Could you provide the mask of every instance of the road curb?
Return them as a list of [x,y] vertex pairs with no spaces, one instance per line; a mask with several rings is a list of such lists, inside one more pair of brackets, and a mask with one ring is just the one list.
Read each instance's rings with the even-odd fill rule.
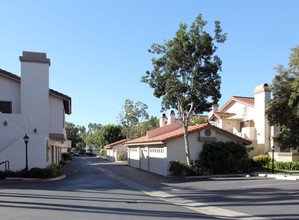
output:
[[0,181],[0,184],[11,183],[30,183],[45,182],[49,182],[65,179],[66,177],[66,175],[62,175],[62,176],[52,178],[40,179],[31,179],[27,180],[29,179],[16,180]]
[[250,174],[224,174],[222,175],[213,175],[197,176],[167,176],[167,178],[174,179],[203,179],[216,178],[233,177],[250,177]]
[[295,175],[291,176],[293,175],[280,174],[264,173],[254,173],[251,175],[255,176],[269,178],[274,178],[278,180],[288,180],[297,181],[299,180],[299,176],[297,175]]

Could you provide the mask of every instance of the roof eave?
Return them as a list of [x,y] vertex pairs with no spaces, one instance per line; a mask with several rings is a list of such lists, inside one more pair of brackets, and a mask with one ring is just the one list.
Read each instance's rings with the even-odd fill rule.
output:
[[154,141],[152,142],[145,142],[131,143],[124,143],[123,145],[128,147],[132,146],[133,148],[133,146],[146,145],[162,145],[166,143],[162,141]]

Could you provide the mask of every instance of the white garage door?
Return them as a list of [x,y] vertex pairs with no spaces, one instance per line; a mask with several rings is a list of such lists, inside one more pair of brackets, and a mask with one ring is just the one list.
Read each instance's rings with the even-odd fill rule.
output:
[[146,148],[140,148],[141,152],[140,163],[141,167],[140,168],[144,170],[148,171],[148,149]]
[[129,148],[129,165],[133,167],[139,168],[139,154],[138,149],[133,147],[134,148]]
[[155,173],[165,176],[167,175],[167,169],[165,165],[166,161],[166,153],[164,147],[162,148],[149,148],[149,171]]

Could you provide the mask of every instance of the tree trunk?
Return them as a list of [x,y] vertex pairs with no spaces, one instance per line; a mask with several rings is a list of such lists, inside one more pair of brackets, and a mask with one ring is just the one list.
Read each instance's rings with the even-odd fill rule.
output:
[[188,135],[188,126],[183,125],[184,133],[185,149],[186,157],[186,161],[189,166],[191,161],[189,146]]

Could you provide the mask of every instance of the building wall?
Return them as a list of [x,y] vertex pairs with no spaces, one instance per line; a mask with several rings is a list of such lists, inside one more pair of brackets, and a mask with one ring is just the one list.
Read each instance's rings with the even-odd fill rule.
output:
[[234,102],[229,106],[227,107],[225,111],[229,113],[234,113],[237,115],[232,117],[233,118],[238,118],[244,120],[254,120],[254,115],[255,113],[254,108],[248,105],[243,104],[238,102]]
[[9,79],[0,75],[0,101],[11,101],[12,103],[12,114],[20,114],[20,83],[14,80]]
[[[203,149],[203,145],[208,141],[199,141],[198,138],[199,136],[204,138],[216,138],[216,139],[212,141],[223,142],[232,142],[230,141],[236,142],[231,138],[218,132],[211,129],[210,129],[212,132],[210,136],[208,137],[205,134],[205,130],[203,130],[199,132],[194,132],[188,135],[189,139],[189,143],[191,160],[198,160],[200,154]],[[167,142],[167,171],[168,175],[170,174],[168,170],[169,170],[169,162],[173,160],[179,160],[186,161],[185,149],[184,146],[185,146],[184,139],[183,137],[178,137],[180,138],[173,139]]]
[[136,168],[140,168],[139,159],[140,161],[140,148],[138,147],[130,147],[129,150],[129,162],[128,160],[129,165]]
[[[30,148],[32,151],[31,153],[34,159],[31,164],[37,167],[46,168],[47,141],[49,136],[49,63],[41,63],[38,61],[39,57],[45,55],[44,53],[23,52],[23,56],[20,57],[21,65],[21,114],[27,115],[27,130],[26,132],[30,138],[29,141]],[[24,58],[29,59],[33,58],[29,62],[24,60]]]
[[[26,131],[27,119],[25,115],[15,114],[6,114],[0,113],[0,162],[9,161],[11,170],[20,170],[25,168],[25,144],[23,138]],[[3,170],[4,165],[0,165],[0,170]],[[4,126],[4,121],[7,121],[7,126]]]
[[51,95],[49,97],[49,131],[50,133],[59,134],[63,134],[64,132],[64,117],[65,113],[64,111],[63,100]]
[[255,97],[255,124],[257,135],[257,142],[258,146],[262,151],[262,153],[270,151],[270,127],[267,119],[266,118],[265,110],[271,99],[270,98],[270,91],[268,91],[267,86],[266,84],[262,84],[264,85],[257,86],[254,93]]

